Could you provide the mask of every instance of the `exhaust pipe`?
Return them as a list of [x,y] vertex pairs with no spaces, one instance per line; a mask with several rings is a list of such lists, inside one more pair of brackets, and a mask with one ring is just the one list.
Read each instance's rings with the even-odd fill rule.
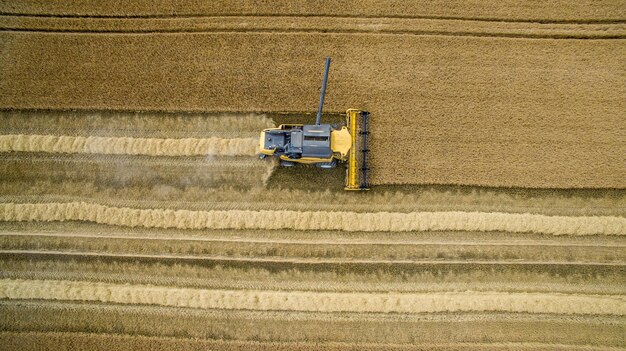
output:
[[325,93],[326,89],[327,81],[329,70],[331,60],[330,56],[326,58],[324,75],[321,89],[321,93],[320,98],[317,115],[316,118],[316,125],[320,125],[321,121],[323,104],[324,104]]

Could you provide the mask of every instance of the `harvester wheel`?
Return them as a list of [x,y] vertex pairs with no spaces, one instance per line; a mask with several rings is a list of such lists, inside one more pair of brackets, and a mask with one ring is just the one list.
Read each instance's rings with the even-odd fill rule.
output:
[[291,167],[295,166],[295,163],[293,162],[281,160],[280,165],[283,167]]
[[331,169],[335,168],[337,164],[337,160],[334,160],[330,162],[320,163],[317,164],[318,167],[324,169]]

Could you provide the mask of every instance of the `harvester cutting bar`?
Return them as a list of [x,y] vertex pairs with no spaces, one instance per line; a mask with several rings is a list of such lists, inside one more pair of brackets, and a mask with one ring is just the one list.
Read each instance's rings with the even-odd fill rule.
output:
[[369,190],[367,178],[369,169],[367,164],[368,152],[367,144],[369,112],[353,109],[347,110],[347,122],[350,132],[352,144],[350,150],[347,171],[345,190]]
[[363,143],[361,151],[362,153],[362,174],[361,189],[365,189],[369,188],[367,180],[367,172],[369,169],[367,166],[367,158],[369,150],[367,147],[367,137],[369,133],[367,128],[367,124],[369,116],[369,112],[365,111],[361,113],[362,119],[362,130],[360,133],[363,139]]

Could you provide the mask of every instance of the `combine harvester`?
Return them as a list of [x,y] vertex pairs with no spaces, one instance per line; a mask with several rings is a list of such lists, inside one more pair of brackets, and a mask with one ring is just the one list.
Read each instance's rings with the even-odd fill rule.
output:
[[260,157],[274,156],[279,158],[282,167],[291,167],[298,163],[313,165],[326,169],[335,168],[339,162],[347,162],[345,190],[369,190],[367,175],[368,168],[367,163],[367,140],[368,132],[367,127],[369,112],[356,109],[348,109],[346,113],[346,125],[321,124],[322,110],[330,64],[330,58],[326,58],[325,69],[316,121],[314,125],[292,124],[282,124],[276,128],[264,129],[260,135]]

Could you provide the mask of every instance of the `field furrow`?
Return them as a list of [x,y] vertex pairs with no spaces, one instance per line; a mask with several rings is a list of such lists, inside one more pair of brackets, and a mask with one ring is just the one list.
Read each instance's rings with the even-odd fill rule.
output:
[[[28,238],[32,237],[44,240],[57,238],[61,240],[74,238],[78,240],[87,239],[111,239],[167,241],[178,242],[184,241],[197,242],[210,242],[218,244],[240,243],[245,244],[324,245],[353,245],[357,246],[378,245],[396,246],[411,245],[433,245],[479,247],[488,246],[495,247],[543,247],[622,248],[626,245],[620,237],[610,236],[555,236],[498,232],[447,231],[429,232],[409,232],[390,235],[386,232],[360,232],[322,231],[313,233],[296,231],[218,230],[207,230],[191,231],[171,229],[143,229],[109,228],[105,225],[85,225],[81,222],[75,222],[76,228],[69,225],[65,229],[62,223],[58,226],[36,223],[22,226],[22,222],[8,222],[1,225],[0,237]],[[102,231],[88,233],[89,229]]]
[[0,221],[86,221],[104,224],[134,227],[140,226],[144,227],[194,229],[269,229],[368,231],[411,231],[444,230],[530,232],[558,235],[626,235],[626,218],[609,216],[585,217],[550,216],[526,214],[459,212],[365,213],[345,212],[247,211],[238,210],[224,211],[203,211],[121,208],[81,202],[36,204],[32,203],[0,203]]
[[[387,292],[412,293],[461,291],[535,293],[555,293],[605,295],[623,295],[626,291],[621,285],[607,283],[605,275],[594,283],[589,279],[580,279],[575,286],[571,279],[565,282],[555,283],[547,283],[540,281],[544,277],[539,274],[520,274],[515,277],[524,277],[527,281],[512,283],[506,281],[512,277],[501,274],[491,276],[491,280],[484,282],[442,282],[432,278],[425,281],[405,282],[386,282],[384,286],[377,282],[363,282],[345,281],[335,278],[330,278],[323,274],[309,276],[310,280],[286,280],[285,274],[274,276],[281,281],[271,281],[251,278],[250,280],[234,279],[228,276],[221,278],[194,278],[166,275],[158,276],[151,272],[147,272],[143,275],[135,275],[123,273],[87,273],[71,271],[71,267],[61,266],[70,270],[61,272],[47,271],[7,271],[0,274],[0,278],[9,279],[48,280],[60,280],[109,283],[114,284],[143,284],[189,288],[238,290],[258,289],[283,291],[342,292]],[[361,277],[372,281],[376,280],[374,275]],[[470,276],[458,274],[454,278],[463,278]],[[438,272],[445,271],[445,267],[439,265]],[[122,267],[123,263],[117,262],[117,266]],[[615,279],[622,285],[623,280]],[[163,269],[164,273],[170,270]],[[136,258],[141,261],[141,256]]]
[[163,306],[186,307],[209,309],[277,310],[296,311],[414,313],[427,313],[453,311],[492,311],[538,313],[610,315],[626,316],[626,299],[622,296],[527,293],[472,292],[418,293],[336,293],[218,290],[122,285],[86,282],[21,280],[3,279],[0,283],[0,298],[9,299],[30,299],[92,301],[115,303],[154,304]]

